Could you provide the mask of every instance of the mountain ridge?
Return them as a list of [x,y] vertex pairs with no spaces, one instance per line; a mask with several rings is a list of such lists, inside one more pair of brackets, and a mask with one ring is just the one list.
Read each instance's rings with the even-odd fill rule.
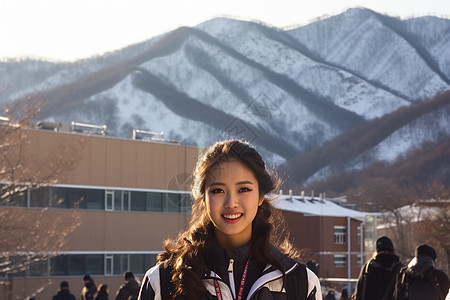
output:
[[[402,148],[389,146],[390,139],[411,139],[403,129],[407,124],[389,132],[379,128],[381,135],[370,141],[365,140],[363,129],[378,124],[388,126],[388,116],[402,110],[413,109],[450,89],[449,77],[444,66],[450,65],[450,54],[445,46],[450,44],[450,20],[429,17],[401,20],[366,9],[356,8],[294,29],[284,30],[259,23],[222,18],[213,19],[192,27],[182,27],[155,38],[100,57],[72,64],[43,64],[29,62],[28,69],[43,67],[41,76],[36,70],[15,87],[7,84],[17,81],[20,71],[14,72],[11,79],[0,79],[0,84],[7,86],[7,92],[0,94],[0,103],[35,97],[47,105],[42,107],[39,120],[63,123],[78,122],[107,125],[110,134],[120,137],[128,137],[133,128],[159,132],[164,131],[166,138],[187,144],[204,147],[221,138],[244,138],[256,145],[270,165],[295,165],[297,170],[287,168],[294,179],[298,170],[308,170],[308,178],[300,177],[296,183],[321,180],[339,171],[370,165],[380,159],[394,158],[413,149],[415,143],[401,141]],[[413,127],[422,142],[437,140],[437,135],[450,133],[447,129],[430,120],[427,128]],[[333,141],[340,138],[351,148],[324,149]],[[311,164],[307,159],[314,151],[331,154]],[[291,162],[302,155],[303,167]],[[11,68],[6,62],[0,62],[0,68]],[[340,152],[342,161],[333,161]]]

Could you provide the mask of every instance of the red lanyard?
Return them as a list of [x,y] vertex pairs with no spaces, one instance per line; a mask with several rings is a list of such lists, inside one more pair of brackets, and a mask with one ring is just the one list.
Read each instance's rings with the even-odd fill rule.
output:
[[[236,300],[241,300],[243,296],[243,293],[246,280],[248,272],[249,264],[251,256],[251,251],[250,251],[248,260],[247,260],[243,273],[241,280],[237,298]],[[214,280],[214,284],[217,298],[219,299],[217,300],[223,300],[220,287],[218,282],[215,278]]]

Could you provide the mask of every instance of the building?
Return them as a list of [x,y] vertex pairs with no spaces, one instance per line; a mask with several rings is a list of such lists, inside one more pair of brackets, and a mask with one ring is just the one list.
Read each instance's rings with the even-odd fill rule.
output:
[[[0,299],[26,299],[33,296],[37,300],[50,299],[57,291],[62,280],[68,281],[72,293],[79,297],[82,286],[82,279],[85,274],[91,274],[96,284],[105,283],[109,285],[112,299],[117,288],[124,282],[122,276],[125,271],[131,270],[140,278],[148,268],[155,264],[156,255],[162,250],[162,241],[169,237],[175,237],[190,217],[189,176],[192,172],[200,150],[196,147],[186,146],[161,139],[137,140],[113,138],[103,135],[103,126],[99,134],[91,131],[87,134],[78,130],[57,131],[48,125],[40,129],[29,129],[27,133],[32,151],[38,160],[58,147],[58,145],[80,145],[80,160],[72,170],[56,185],[26,192],[19,201],[19,207],[3,207],[2,210],[20,210],[20,215],[34,214],[37,208],[51,205],[50,213],[57,217],[70,218],[75,212],[80,224],[68,237],[67,246],[58,255],[38,264],[33,265],[26,271],[13,275],[13,278],[0,278]],[[14,291],[13,297],[7,296],[10,290]],[[79,208],[73,209],[75,202]]]
[[343,206],[346,200],[342,198],[335,199],[327,198],[322,195],[317,197],[313,194],[309,196],[293,196],[290,191],[290,195],[280,195],[275,203],[276,207],[282,210],[290,231],[291,237],[298,249],[309,249],[314,261],[319,264],[318,275],[323,283],[328,282],[354,282],[358,277],[361,267],[373,250],[373,245],[376,238],[376,215],[359,211]]
[[[33,296],[37,300],[49,299],[57,291],[62,280],[69,282],[71,292],[78,296],[82,287],[82,279],[85,274],[92,275],[96,284],[105,283],[109,285],[111,299],[123,280],[122,274],[130,269],[140,280],[148,268],[155,264],[156,256],[162,249],[162,242],[169,237],[174,237],[188,222],[190,215],[190,176],[201,149],[164,140],[162,136],[152,132],[136,131],[133,135],[134,139],[121,139],[107,136],[105,126],[93,126],[73,122],[72,127],[40,123],[39,129],[29,129],[27,135],[37,160],[55,150],[60,145],[78,145],[80,154],[79,162],[58,184],[26,192],[19,201],[18,207],[3,207],[2,210],[19,210],[21,215],[33,214],[37,208],[51,206],[49,212],[56,218],[70,219],[75,212],[80,224],[68,237],[67,246],[55,256],[32,266],[23,272],[16,274],[11,278],[0,278],[0,298],[6,299],[10,289],[14,291],[14,298],[28,298]],[[371,215],[343,207],[338,199],[328,199],[324,197],[281,195],[275,205],[282,210],[288,224],[294,243],[300,248],[308,248],[320,266],[318,275],[323,279],[339,281],[356,278],[364,258],[362,243],[375,239]],[[150,133],[150,138],[141,137],[143,133]],[[361,224],[365,233],[361,236]],[[79,209],[73,210],[75,204]]]

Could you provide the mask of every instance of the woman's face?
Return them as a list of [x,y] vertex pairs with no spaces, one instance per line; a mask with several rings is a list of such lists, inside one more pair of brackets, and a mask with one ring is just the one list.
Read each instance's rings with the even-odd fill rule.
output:
[[252,224],[258,210],[258,206],[262,204],[264,197],[259,195],[259,188],[258,183],[252,171],[237,160],[230,162],[223,162],[211,170],[205,180],[205,199],[204,204],[206,207],[208,215],[215,228],[215,234],[220,246],[232,250],[245,244],[251,240]]

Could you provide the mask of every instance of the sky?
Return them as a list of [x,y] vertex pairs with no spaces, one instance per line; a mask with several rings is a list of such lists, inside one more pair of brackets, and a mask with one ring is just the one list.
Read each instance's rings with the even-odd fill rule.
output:
[[103,0],[0,0],[0,59],[26,57],[37,57],[57,61],[72,61],[120,49],[133,44],[144,41],[182,26],[194,26],[215,17],[228,17],[246,20],[255,20],[280,28],[289,28],[306,25],[319,18],[338,14],[351,7],[364,7],[402,19],[427,15],[450,18],[450,0],[275,0]]

